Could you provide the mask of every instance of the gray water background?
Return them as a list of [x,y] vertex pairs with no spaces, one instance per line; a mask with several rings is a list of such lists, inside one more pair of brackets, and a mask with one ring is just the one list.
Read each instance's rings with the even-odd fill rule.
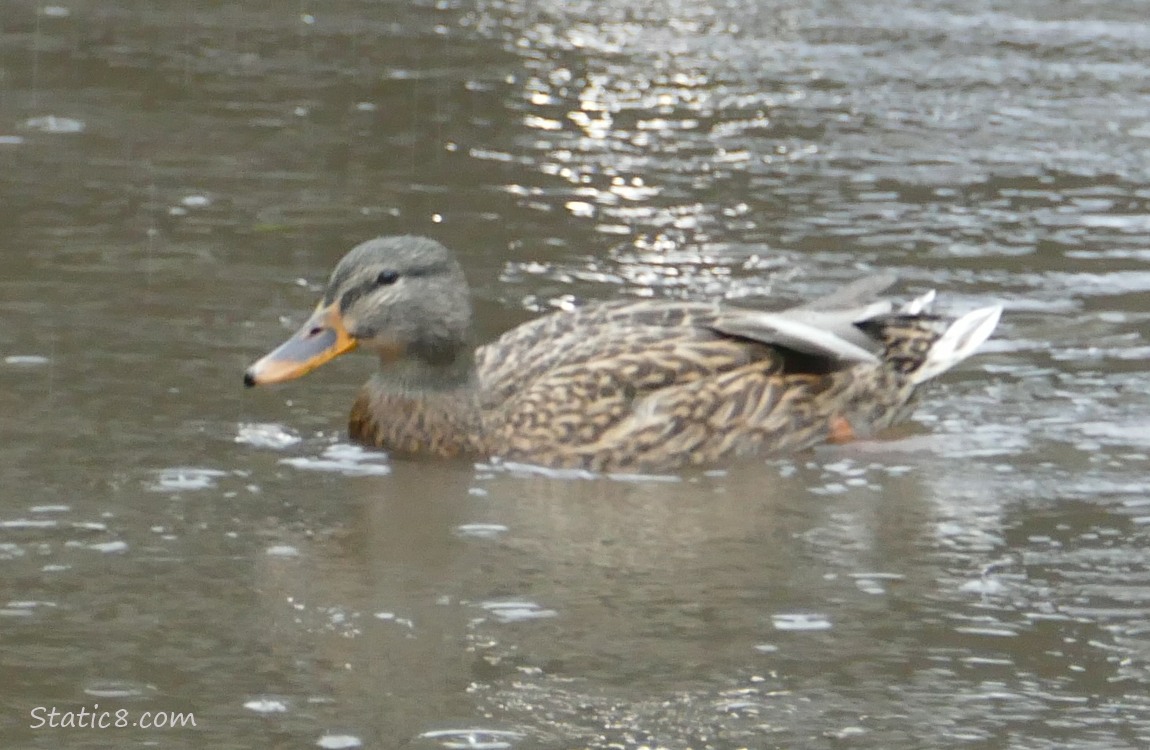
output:
[[[1140,748],[1150,745],[1150,475],[1147,320],[1150,309],[1150,23],[1140,2],[1043,2],[470,1],[414,2],[22,2],[0,1],[0,569],[0,745],[25,748],[485,747],[548,748]],[[499,467],[394,461],[346,443],[345,412],[373,363],[349,356],[291,385],[247,393],[241,370],[305,318],[333,261],[363,238],[399,231],[433,235],[460,253],[474,289],[483,338],[556,306],[622,296],[722,299],[746,305],[796,303],[870,270],[896,270],[907,295],[935,287],[951,311],[1002,301],[1007,311],[995,340],[931,391],[910,425],[880,439],[676,478],[580,479]],[[31,730],[32,709],[93,707],[195,713],[195,730]]]

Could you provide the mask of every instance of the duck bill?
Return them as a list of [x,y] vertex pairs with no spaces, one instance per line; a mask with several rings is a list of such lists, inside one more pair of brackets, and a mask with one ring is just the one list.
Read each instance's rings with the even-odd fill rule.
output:
[[336,302],[326,307],[321,304],[295,334],[281,345],[249,367],[244,376],[245,385],[249,387],[271,383],[276,383],[298,378],[356,347],[357,343],[346,330]]

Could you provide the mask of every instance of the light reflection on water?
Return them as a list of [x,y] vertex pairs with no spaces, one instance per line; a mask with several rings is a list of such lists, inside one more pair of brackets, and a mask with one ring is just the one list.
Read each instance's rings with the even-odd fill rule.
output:
[[[21,729],[31,705],[71,702],[198,712],[197,734],[84,736],[90,747],[131,744],[482,747],[933,747],[1137,747],[1149,744],[1147,517],[1147,189],[1144,14],[1125,3],[1018,3],[998,9],[956,4],[489,2],[459,4],[333,3],[306,16],[259,4],[189,14],[155,4],[49,13],[14,7],[1,24],[11,46],[0,88],[8,118],[0,123],[3,310],[0,565],[5,566],[0,653],[6,746],[58,747],[62,738]],[[430,232],[459,250],[474,282],[484,336],[548,309],[616,295],[797,302],[876,268],[897,270],[908,294],[934,287],[953,310],[1004,301],[1008,314],[986,352],[932,388],[911,424],[881,439],[742,467],[668,477],[575,477],[526,467],[399,462],[346,444],[341,422],[369,362],[336,362],[297,384],[254,394],[239,389],[241,368],[310,308],[329,265],[350,244],[374,233]]]

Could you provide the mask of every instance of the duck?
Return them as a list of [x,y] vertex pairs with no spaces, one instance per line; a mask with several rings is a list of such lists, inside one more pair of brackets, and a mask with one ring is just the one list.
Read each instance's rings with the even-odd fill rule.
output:
[[247,387],[293,380],[356,348],[375,354],[380,364],[354,400],[348,423],[350,439],[397,456],[500,461],[603,473],[669,471],[804,450],[821,444],[867,438],[908,418],[924,385],[973,354],[999,323],[1002,305],[985,306],[953,319],[932,313],[933,290],[902,305],[881,296],[896,280],[892,274],[868,275],[814,301],[773,311],[736,306],[722,301],[633,298],[604,301],[553,312],[527,322],[476,348],[469,286],[456,255],[437,240],[416,236],[382,236],[357,245],[338,262],[314,311],[294,335],[250,366],[243,375]]

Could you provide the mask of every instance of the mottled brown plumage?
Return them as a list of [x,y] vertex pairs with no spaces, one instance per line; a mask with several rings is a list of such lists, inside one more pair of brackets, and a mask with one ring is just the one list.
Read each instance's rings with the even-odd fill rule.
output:
[[988,307],[952,322],[924,312],[930,295],[897,309],[888,301],[873,299],[893,278],[865,279],[815,303],[774,313],[709,303],[670,301],[613,301],[551,314],[515,328],[490,344],[472,349],[467,284],[454,257],[438,243],[420,237],[387,237],[361,244],[339,263],[318,311],[298,335],[248,370],[248,385],[295,377],[334,355],[327,349],[313,356],[312,340],[340,339],[339,353],[357,345],[380,352],[381,368],[362,389],[350,415],[351,438],[397,453],[449,457],[497,457],[548,466],[602,471],[661,470],[804,448],[831,439],[870,434],[906,416],[919,384],[968,356],[992,332],[1000,310]]

